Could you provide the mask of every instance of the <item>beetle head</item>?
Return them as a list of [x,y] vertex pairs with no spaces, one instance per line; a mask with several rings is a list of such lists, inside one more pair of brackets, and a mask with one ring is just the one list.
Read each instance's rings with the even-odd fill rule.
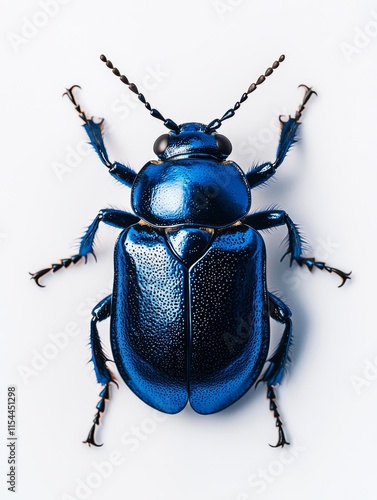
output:
[[162,160],[184,158],[192,158],[209,157],[221,161],[226,159],[232,150],[231,142],[223,135],[209,130],[206,125],[198,123],[186,123],[179,126],[178,132],[172,131],[168,134],[163,134],[155,141],[153,149],[156,155]]

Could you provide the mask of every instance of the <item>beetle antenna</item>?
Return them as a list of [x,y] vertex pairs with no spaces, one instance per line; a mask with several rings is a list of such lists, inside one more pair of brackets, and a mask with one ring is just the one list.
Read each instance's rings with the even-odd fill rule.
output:
[[120,78],[120,79],[132,92],[136,94],[138,98],[145,106],[152,116],[164,122],[164,124],[167,128],[176,132],[177,134],[179,131],[179,127],[173,120],[169,119],[165,119],[160,112],[156,109],[151,107],[150,103],[147,102],[143,94],[140,92],[135,84],[130,82],[126,76],[121,74],[120,72],[106,56],[102,54],[100,58],[106,65],[106,66],[112,70],[113,74]]
[[210,133],[220,127],[223,121],[232,117],[239,108],[242,103],[247,99],[249,94],[250,94],[256,90],[257,86],[261,85],[266,79],[266,77],[270,76],[273,72],[273,70],[277,69],[281,63],[285,60],[285,55],[281,55],[278,60],[273,63],[271,67],[267,68],[264,74],[259,77],[256,82],[251,84],[246,92],[242,94],[240,100],[235,103],[234,107],[225,112],[222,118],[214,120],[207,125],[206,130],[209,134]]

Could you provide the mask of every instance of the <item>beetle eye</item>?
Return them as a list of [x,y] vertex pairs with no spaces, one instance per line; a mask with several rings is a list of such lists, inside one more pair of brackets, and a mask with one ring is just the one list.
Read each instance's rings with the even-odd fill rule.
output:
[[164,134],[157,138],[154,144],[153,149],[154,152],[157,156],[163,153],[165,150],[168,144],[169,138],[169,134]]
[[221,153],[227,156],[231,153],[232,149],[232,145],[228,138],[221,134],[217,134],[215,135],[216,141],[216,143]]

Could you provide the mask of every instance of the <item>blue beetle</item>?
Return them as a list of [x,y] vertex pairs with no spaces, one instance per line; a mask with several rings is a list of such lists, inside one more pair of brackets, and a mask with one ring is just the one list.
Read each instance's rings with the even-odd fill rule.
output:
[[[103,120],[96,122],[87,116],[75,99],[75,85],[66,92],[82,120],[91,144],[112,176],[130,188],[133,214],[113,209],[102,209],[83,235],[78,253],[32,275],[36,283],[46,274],[76,263],[92,254],[95,235],[101,221],[122,229],[115,247],[113,292],[93,308],[90,334],[91,356],[98,383],[103,385],[92,426],[85,442],[96,447],[95,431],[108,399],[110,384],[116,382],[101,344],[97,324],[111,316],[111,346],[116,366],[122,378],[135,394],[152,407],[169,414],[180,412],[189,401],[193,409],[201,415],[220,411],[237,401],[254,385],[264,381],[279,435],[276,447],[288,444],[276,403],[275,386],[281,382],[292,342],[291,311],[280,298],[268,291],[266,280],[266,251],[259,231],[286,224],[288,232],[288,247],[284,257],[289,254],[291,263],[336,273],[345,284],[350,274],[302,255],[302,240],[297,228],[285,211],[274,209],[250,214],[252,189],[262,184],[274,175],[296,138],[302,112],[314,91],[306,85],[304,98],[295,115],[281,122],[281,134],[275,161],[255,166],[246,175],[235,162],[227,160],[232,150],[231,142],[217,131],[223,121],[233,116],[242,103],[284,61],[284,55],[275,61],[224,115],[208,124],[194,123],[176,124],[150,105],[136,87],[102,54],[101,59],[137,96],[154,117],[162,121],[170,132],[159,137],[153,146],[158,159],[147,163],[138,174],[124,164],[110,161],[103,140]],[[285,326],[283,333],[264,373],[260,376],[267,359],[270,341],[270,317]]]

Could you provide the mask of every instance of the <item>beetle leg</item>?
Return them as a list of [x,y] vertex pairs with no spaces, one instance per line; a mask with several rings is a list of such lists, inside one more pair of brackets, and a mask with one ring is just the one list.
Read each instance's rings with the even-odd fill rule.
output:
[[270,409],[273,413],[276,420],[276,426],[278,429],[279,436],[278,441],[276,445],[269,445],[272,447],[284,447],[284,445],[291,445],[286,439],[283,427],[283,424],[280,418],[280,414],[278,411],[276,401],[276,395],[275,390],[273,385],[267,385],[267,397],[270,402]]
[[244,222],[255,229],[260,230],[268,229],[283,225],[286,225],[288,230],[288,248],[287,250],[281,259],[281,261],[288,255],[290,255],[290,264],[292,265],[293,261],[296,261],[299,266],[305,265],[311,271],[315,268],[337,274],[342,279],[342,283],[338,287],[342,287],[348,279],[350,279],[351,272],[346,273],[336,268],[331,267],[323,262],[316,261],[314,257],[304,257],[301,255],[303,251],[303,240],[297,227],[284,210],[270,210],[256,213],[246,217]]
[[43,269],[34,273],[29,273],[39,287],[45,287],[39,281],[42,277],[50,272],[55,272],[62,268],[67,268],[72,264],[76,264],[84,258],[86,264],[88,256],[91,253],[96,261],[96,257],[94,251],[94,239],[100,222],[103,222],[117,228],[124,229],[139,221],[139,218],[129,213],[113,209],[104,209],[99,212],[97,216],[88,228],[81,240],[79,249],[79,253],[68,258],[62,259],[57,263],[52,264],[49,268]]
[[276,426],[278,427],[279,435],[278,443],[274,447],[282,446],[291,444],[286,439],[283,428],[283,424],[279,414],[276,402],[276,395],[274,387],[281,383],[286,366],[290,360],[290,349],[292,342],[292,331],[291,312],[287,305],[272,293],[269,293],[270,315],[273,319],[285,325],[284,331],[280,341],[274,353],[269,359],[270,364],[266,371],[258,382],[265,382],[267,385],[267,397],[270,401],[270,408],[276,420]]
[[[294,258],[300,267],[304,265],[311,271],[315,267],[321,270],[325,270],[331,273],[337,274],[342,280],[342,281],[338,288],[342,287],[350,277],[352,272],[346,273],[336,268],[331,267],[327,265],[323,262],[316,261],[314,257],[309,258],[301,257]],[[285,257],[285,253],[281,260]]]
[[[67,258],[61,259],[58,263],[54,263],[48,268],[43,269],[34,273],[29,273],[32,277],[29,279],[34,279],[36,284],[41,287],[45,287],[45,285],[42,285],[39,281],[41,278],[50,272],[55,272],[63,267],[65,268],[69,267],[72,263],[75,264],[79,262],[85,256],[85,264],[87,261],[87,255],[84,256],[79,254],[77,254]],[[90,252],[94,257],[96,259],[94,252]]]
[[269,291],[269,296],[270,316],[276,321],[285,325],[285,328],[281,339],[273,355],[269,358],[270,364],[262,379],[264,381],[273,386],[280,384],[284,374],[284,370],[290,359],[290,350],[292,342],[292,331],[291,312],[287,305],[276,296]]
[[75,85],[65,91],[63,95],[67,95],[70,100],[73,104],[79,116],[84,123],[83,126],[89,138],[91,144],[103,164],[108,168],[111,175],[124,184],[131,187],[136,177],[136,173],[129,167],[117,162],[110,162],[103,139],[104,120],[103,118],[96,122],[93,117],[89,118],[83,110],[77,101],[73,91],[81,86]]
[[281,128],[281,133],[276,155],[276,159],[273,163],[269,162],[256,166],[246,174],[250,187],[253,188],[265,182],[276,173],[277,168],[282,164],[289,150],[296,141],[297,143],[297,134],[300,123],[299,121],[307,103],[312,95],[317,93],[305,85],[299,85],[306,89],[302,102],[296,112],[294,117],[289,116],[287,120],[283,120],[282,116],[279,116],[279,120]]
[[107,367],[106,362],[110,361],[104,353],[97,327],[97,323],[107,319],[111,313],[111,294],[104,299],[93,309],[92,314],[90,341],[91,349],[92,353],[91,360],[93,363],[96,376],[98,383],[105,386],[102,390],[99,395],[101,399],[96,406],[97,411],[94,418],[92,426],[84,443],[89,445],[100,446],[95,441],[95,428],[99,425],[101,416],[105,410],[106,402],[109,398],[109,388],[111,383],[115,383],[117,385],[113,374]]

